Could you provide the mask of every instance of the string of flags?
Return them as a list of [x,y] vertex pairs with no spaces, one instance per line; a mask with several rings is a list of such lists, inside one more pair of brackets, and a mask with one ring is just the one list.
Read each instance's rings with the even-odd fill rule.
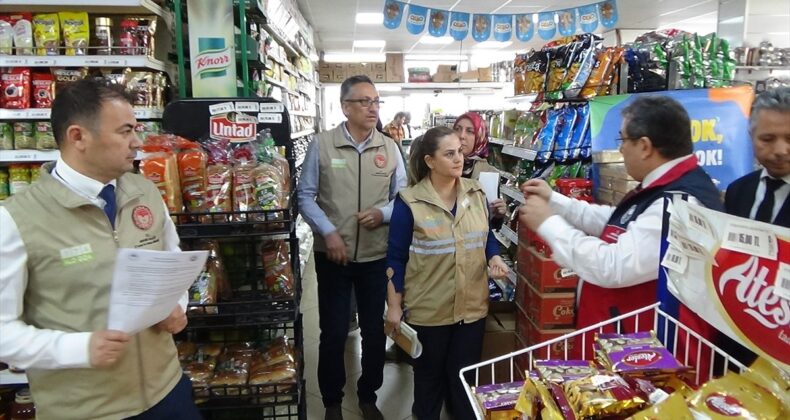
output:
[[398,28],[406,16],[406,29],[412,34],[417,35],[423,32],[427,24],[429,34],[435,37],[442,37],[448,34],[456,41],[464,41],[471,29],[472,37],[477,43],[488,40],[493,32],[493,39],[500,42],[510,41],[514,32],[516,40],[524,42],[531,40],[536,32],[544,40],[552,39],[555,35],[568,36],[576,34],[578,30],[587,33],[595,31],[600,23],[605,28],[610,29],[614,27],[618,19],[616,0],[607,0],[592,4],[572,8],[536,13],[514,14],[475,14],[430,8],[414,4],[409,4],[396,0],[386,0],[384,6],[384,26],[390,29]]

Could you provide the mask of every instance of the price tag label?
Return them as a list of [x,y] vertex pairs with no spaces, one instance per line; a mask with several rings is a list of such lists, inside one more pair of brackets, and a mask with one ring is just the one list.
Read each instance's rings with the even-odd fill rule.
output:
[[662,266],[677,272],[683,274],[688,266],[689,258],[676,248],[674,246],[670,246],[665,254],[663,261],[661,263]]
[[27,64],[27,60],[22,58],[8,58],[3,60],[2,61],[2,66],[23,66]]
[[790,301],[790,264],[780,262],[778,268],[776,280],[774,286],[774,294],[783,298]]
[[236,110],[233,102],[224,102],[209,106],[209,110],[211,115],[215,115],[219,114],[232,112]]
[[776,234],[760,228],[757,223],[739,222],[732,221],[728,223],[723,235],[721,247],[726,249],[772,260],[776,260],[778,255],[778,246]]
[[259,113],[258,116],[258,123],[281,123],[282,121],[282,114]]
[[30,66],[51,66],[55,65],[55,60],[53,59],[42,58],[32,59]]
[[28,117],[32,119],[46,119],[50,117],[51,111],[50,109],[30,109],[28,112]]
[[260,107],[259,111],[263,113],[279,113],[284,111],[284,108],[283,104],[279,103],[260,103]]
[[562,268],[560,272],[560,277],[562,278],[566,278],[577,275],[573,270],[565,268]]
[[105,59],[104,61],[104,65],[109,66],[126,66],[127,64],[127,60],[118,58],[113,58],[111,59]]
[[36,156],[35,152],[19,152],[21,153],[16,153],[13,155],[13,159],[16,160],[21,160],[30,161],[34,160]]
[[237,102],[236,101],[235,106],[236,111],[243,112],[258,112],[259,110],[259,104],[256,102]]
[[94,58],[90,57],[92,58],[86,58],[84,62],[85,65],[88,66],[97,66],[101,65],[102,61],[98,58]]

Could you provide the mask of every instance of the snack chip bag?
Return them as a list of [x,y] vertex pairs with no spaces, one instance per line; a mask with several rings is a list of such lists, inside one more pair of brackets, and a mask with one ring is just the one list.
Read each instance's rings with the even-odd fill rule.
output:
[[531,419],[536,419],[539,411],[540,397],[532,379],[528,378],[525,382],[519,394],[515,409],[522,414],[522,418]]
[[79,55],[86,55],[90,37],[88,15],[86,12],[59,12],[58,15],[63,34],[64,41],[64,45],[66,49],[66,55],[70,56]]
[[528,380],[532,382],[537,390],[542,407],[540,412],[542,420],[564,420],[564,417],[562,413],[553,398],[547,386],[540,380],[529,378]]
[[645,420],[662,419],[685,420],[693,420],[695,419],[688,407],[682,395],[676,393],[671,395],[660,403],[641,411],[628,418],[628,420]]
[[713,420],[739,418],[771,420],[780,419],[782,415],[782,407],[780,401],[768,391],[734,372],[728,372],[725,376],[711,381],[703,385],[689,400],[692,409]]
[[566,107],[560,110],[560,119],[561,125],[555,140],[555,148],[553,154],[553,158],[560,163],[565,162],[571,157],[572,153],[571,143],[573,136],[573,129],[576,123],[577,115],[576,109],[573,107]]
[[564,390],[561,385],[553,382],[549,382],[548,385],[549,388],[556,404],[563,416],[565,420],[574,420],[578,417],[574,409],[569,402]]
[[569,380],[573,380],[597,374],[599,371],[591,361],[579,360],[536,360],[534,365],[543,380],[553,382],[562,383]]
[[599,374],[563,383],[567,397],[575,411],[581,417],[598,417],[618,415],[627,415],[642,407],[645,402],[620,376],[613,374]]
[[34,130],[34,124],[31,122],[13,122],[14,140],[14,147],[16,150],[27,149],[36,149],[36,144]]
[[589,99],[597,95],[599,87],[603,84],[604,75],[606,74],[612,62],[614,49],[610,48],[606,48],[596,53],[595,62],[591,69],[590,74],[583,88],[580,93],[581,97]]
[[36,14],[33,18],[34,37],[36,48],[36,55],[42,56],[47,55],[60,55],[60,31],[58,14],[52,13],[48,14]]
[[741,373],[741,376],[766,389],[781,401],[783,406],[784,412],[790,415],[790,374],[776,366],[766,359],[762,357],[758,357],[752,365]]
[[546,123],[539,132],[533,144],[537,153],[536,161],[545,162],[551,158],[554,147],[557,134],[560,128],[560,110],[551,110],[547,112]]
[[494,410],[514,408],[524,384],[523,382],[519,381],[501,384],[495,384],[480,386],[474,388],[474,393],[479,405],[484,413],[488,413]]

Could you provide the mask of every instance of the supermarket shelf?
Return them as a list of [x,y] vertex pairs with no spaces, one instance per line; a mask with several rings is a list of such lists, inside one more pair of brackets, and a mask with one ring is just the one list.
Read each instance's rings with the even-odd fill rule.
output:
[[497,170],[502,178],[504,178],[510,181],[514,181],[516,180],[516,176],[506,171],[499,169],[497,169]]
[[[5,120],[46,120],[50,118],[51,109],[45,108],[29,108],[20,110],[12,109],[0,109],[0,121]],[[150,108],[134,107],[135,118],[143,120],[156,119],[161,119],[163,114],[163,109],[155,108]]]
[[13,373],[6,369],[0,372],[0,385],[6,385],[27,384],[28,382],[27,378],[25,373]]
[[760,71],[790,71],[790,66],[735,66],[736,70]]
[[[473,90],[480,89],[501,89],[510,83],[496,82],[466,82],[444,83],[438,83],[428,82],[426,83],[377,83],[377,86],[398,87],[402,90],[418,90],[422,89],[431,90],[442,90],[446,89],[450,90],[457,89]],[[324,86],[340,86],[340,83],[324,83]],[[386,90],[382,89],[382,93]]]
[[265,81],[275,86],[279,87],[285,91],[287,93],[295,95],[298,95],[298,93],[293,91],[284,83],[275,79],[269,77],[265,77]]
[[289,53],[294,56],[299,55],[299,53],[290,42],[283,37],[278,29],[273,26],[269,24],[264,24],[263,29],[280,45]]
[[517,157],[521,159],[529,160],[531,161],[535,159],[537,155],[537,151],[529,149],[519,147],[511,146],[504,146],[502,152],[504,154]]
[[490,143],[499,145],[508,146],[512,146],[514,142],[513,141],[513,140],[504,139],[491,137],[489,140]]
[[310,130],[306,130],[298,132],[292,133],[291,136],[292,139],[296,139],[308,136],[314,134],[315,131],[312,129],[308,129]]
[[513,199],[524,205],[525,201],[523,194],[519,191],[512,187],[506,186],[502,185],[504,186],[500,186],[500,191],[505,195]]
[[307,111],[289,110],[288,113],[294,116],[311,117],[315,117],[315,113],[313,112]]
[[2,150],[0,153],[0,162],[44,162],[57,160],[59,156],[59,150],[48,150],[44,151],[34,150]]
[[494,232],[495,237],[502,245],[506,247],[509,247],[513,244],[506,237],[499,232]]
[[165,20],[167,27],[172,28],[172,14],[164,9],[151,0],[81,0],[77,1],[51,0],[5,0],[0,3],[0,12],[13,12],[17,11],[38,12],[67,11],[83,11],[87,10],[94,14],[154,14]]
[[299,77],[299,74],[295,71],[286,66],[283,66],[284,72],[295,77]]
[[519,242],[517,233],[512,230],[509,226],[505,225],[504,224],[500,230],[500,233],[512,243],[516,244]]
[[144,56],[118,55],[96,55],[70,56],[60,55],[58,56],[0,56],[0,67],[12,67],[17,66],[32,67],[118,67],[147,68],[160,71],[166,71],[165,63],[152,57]]
[[285,68],[287,65],[285,60],[273,55],[267,55],[266,58],[280,65]]
[[510,103],[530,103],[534,102],[538,95],[536,94],[530,94],[526,95],[518,95],[510,97],[506,97],[505,100]]

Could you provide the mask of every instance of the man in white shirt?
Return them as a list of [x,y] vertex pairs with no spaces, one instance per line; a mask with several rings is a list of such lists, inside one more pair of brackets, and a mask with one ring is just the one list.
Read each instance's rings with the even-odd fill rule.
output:
[[[641,184],[624,198],[617,207],[595,205],[572,199],[555,192],[542,180],[530,180],[521,186],[527,200],[520,210],[520,221],[536,232],[551,246],[554,260],[561,266],[572,269],[581,279],[577,298],[576,327],[580,328],[595,324],[646,306],[656,302],[664,197],[667,192],[682,192],[688,194],[691,200],[717,210],[721,209],[718,192],[710,178],[698,165],[692,147],[689,115],[677,101],[663,96],[641,96],[622,110],[623,119],[620,132],[620,148],[628,174]],[[642,316],[638,330],[651,330],[654,321]],[[584,356],[590,357],[592,340],[588,338]],[[632,320],[623,327],[625,331],[634,331]],[[707,328],[703,321],[699,329]]]
[[26,369],[39,418],[79,418],[196,419],[200,416],[192,400],[190,382],[181,371],[172,337],[186,326],[186,294],[170,316],[153,327],[133,335],[106,329],[109,294],[116,252],[119,247],[174,251],[179,249],[179,238],[158,191],[152,183],[131,172],[141,142],[134,130],[136,121],[129,97],[118,87],[90,80],[82,80],[68,85],[59,91],[51,111],[54,134],[61,154],[57,162],[45,164],[39,181],[20,194],[10,198],[0,210],[0,331],[0,361]]

